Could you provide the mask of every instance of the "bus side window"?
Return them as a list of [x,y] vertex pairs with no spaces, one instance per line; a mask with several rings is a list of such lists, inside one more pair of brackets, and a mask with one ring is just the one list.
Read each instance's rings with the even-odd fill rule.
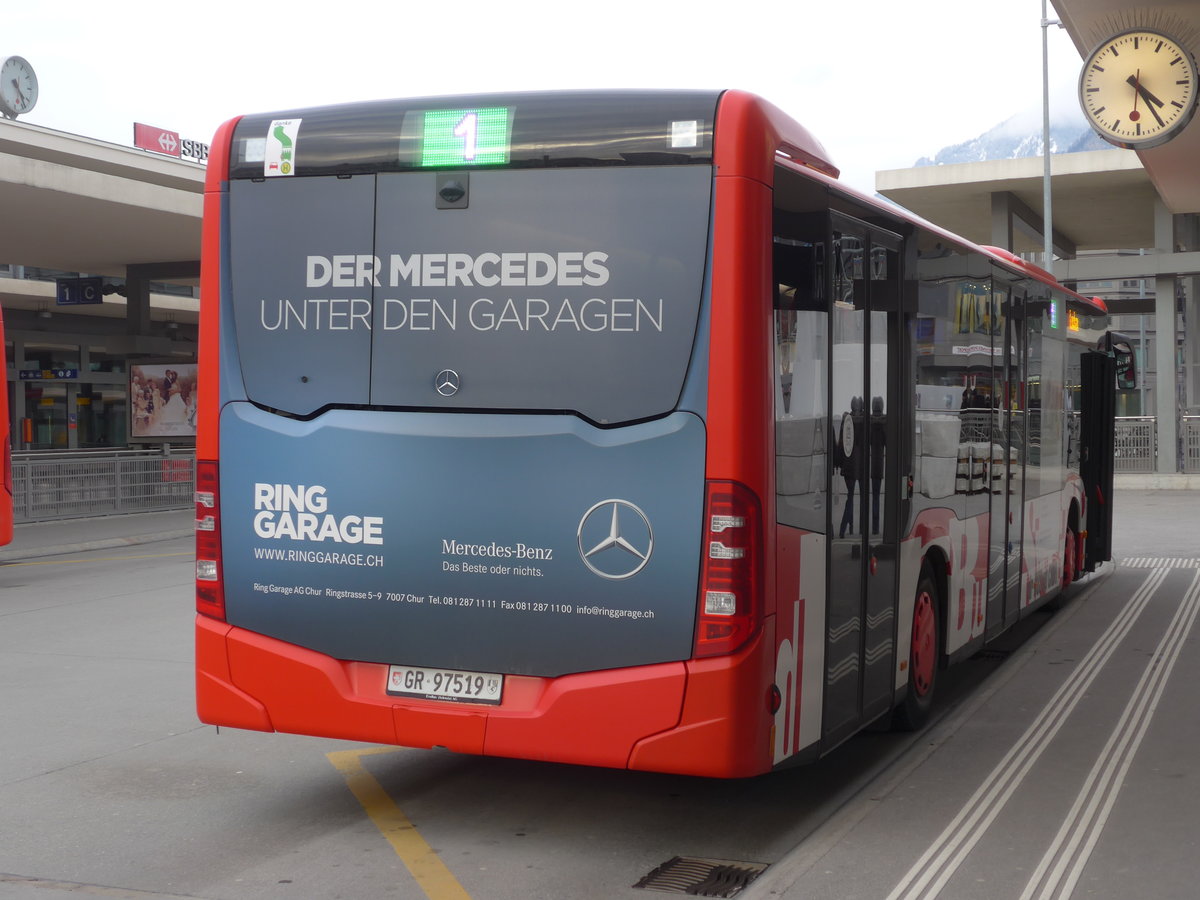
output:
[[774,369],[777,517],[780,523],[822,534],[827,529],[824,504],[827,459],[825,436],[827,425],[827,315],[823,298],[824,245],[776,237],[774,251],[775,310],[774,315]]

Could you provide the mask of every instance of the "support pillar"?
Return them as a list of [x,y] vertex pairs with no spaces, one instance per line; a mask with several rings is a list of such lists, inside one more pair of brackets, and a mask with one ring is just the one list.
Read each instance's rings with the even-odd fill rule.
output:
[[[990,239],[993,246],[998,246],[1019,253],[1036,246],[1040,252],[1043,242],[1043,224],[1041,214],[1036,212],[1015,195],[1009,192],[1000,191],[990,194],[991,220]],[[1052,229],[1054,253],[1061,259],[1074,259],[1077,254],[1077,245],[1059,230]]]
[[[1155,329],[1156,351],[1155,415],[1157,420],[1158,450],[1156,469],[1158,474],[1174,474],[1178,472],[1178,423],[1176,346],[1176,276],[1168,275],[1155,278]],[[1174,251],[1174,217],[1160,199],[1155,200],[1155,246],[1159,253],[1170,253]]]
[[[1183,361],[1185,392],[1184,403],[1189,414],[1200,414],[1200,275],[1193,273],[1183,276],[1182,282],[1184,302],[1183,322],[1184,326],[1184,350]],[[1200,249],[1200,215],[1188,214],[1176,218],[1176,239],[1185,252]]]
[[1013,214],[1011,202],[1012,196],[1009,192],[995,192],[991,195],[991,245],[1014,251],[1014,241]]
[[126,333],[132,335],[145,335],[150,333],[151,314],[150,309],[150,279],[135,275],[133,271],[135,267],[129,266],[127,270],[127,275],[125,284],[127,308],[126,319]]

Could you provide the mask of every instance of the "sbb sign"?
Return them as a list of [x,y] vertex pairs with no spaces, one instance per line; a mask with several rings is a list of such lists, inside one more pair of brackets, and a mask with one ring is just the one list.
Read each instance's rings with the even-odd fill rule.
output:
[[209,145],[205,143],[188,139],[183,139],[180,143],[181,152],[183,156],[190,157],[199,161],[206,161],[209,154]]
[[134,123],[134,146],[140,149],[171,156],[176,158],[187,157],[200,161],[206,161],[210,147],[204,143],[188,139],[180,140],[179,133],[140,123]]

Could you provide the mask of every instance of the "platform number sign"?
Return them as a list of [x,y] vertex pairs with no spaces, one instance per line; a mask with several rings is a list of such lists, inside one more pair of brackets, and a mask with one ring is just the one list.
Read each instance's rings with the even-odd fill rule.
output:
[[429,111],[424,114],[421,165],[425,167],[501,164],[508,163],[511,126],[511,109],[504,107]]

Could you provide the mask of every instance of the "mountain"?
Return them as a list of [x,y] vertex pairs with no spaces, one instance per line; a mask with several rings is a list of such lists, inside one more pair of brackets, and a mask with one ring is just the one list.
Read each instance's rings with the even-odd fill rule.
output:
[[[1015,115],[972,140],[943,148],[933,158],[923,157],[915,162],[915,167],[1042,156],[1042,114],[1040,109]],[[1050,141],[1051,153],[1078,152],[1093,150],[1116,149],[1094,133],[1077,108],[1073,113],[1057,111],[1051,122]]]

